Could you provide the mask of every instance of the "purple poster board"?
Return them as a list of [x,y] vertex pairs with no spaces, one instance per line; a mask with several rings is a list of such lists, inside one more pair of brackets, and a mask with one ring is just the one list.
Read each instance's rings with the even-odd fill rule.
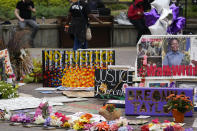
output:
[[[125,114],[128,115],[143,115],[162,116],[172,116],[172,113],[165,113],[163,110],[163,104],[164,106],[167,102],[165,98],[171,94],[183,94],[183,93],[191,98],[189,99],[193,101],[193,88],[151,88],[133,87],[129,87],[127,88],[126,89],[125,108]],[[185,116],[192,116],[192,111],[185,113]]]

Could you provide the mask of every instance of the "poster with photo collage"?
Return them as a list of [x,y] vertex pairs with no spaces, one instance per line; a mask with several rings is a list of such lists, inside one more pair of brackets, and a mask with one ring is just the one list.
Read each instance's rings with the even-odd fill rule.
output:
[[[146,35],[142,37],[138,43],[137,48],[137,54],[136,73],[137,77],[142,77],[142,74],[145,73],[145,77],[157,77],[169,79],[170,78],[197,78],[197,35],[182,35],[152,36]],[[143,56],[147,56],[147,64],[145,65],[144,66],[143,61],[146,57]],[[146,68],[145,72],[144,72],[143,68]]]

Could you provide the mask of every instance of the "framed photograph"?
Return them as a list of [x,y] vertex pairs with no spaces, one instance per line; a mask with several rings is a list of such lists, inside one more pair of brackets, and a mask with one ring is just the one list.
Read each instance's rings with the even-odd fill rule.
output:
[[162,80],[163,81],[159,80],[161,81],[153,80],[155,81],[147,81],[147,85],[145,86],[150,87],[163,88],[169,87],[170,85],[170,81],[164,80],[166,81]]
[[194,90],[195,95],[197,92],[197,81],[176,81],[176,87],[179,88],[193,88]]

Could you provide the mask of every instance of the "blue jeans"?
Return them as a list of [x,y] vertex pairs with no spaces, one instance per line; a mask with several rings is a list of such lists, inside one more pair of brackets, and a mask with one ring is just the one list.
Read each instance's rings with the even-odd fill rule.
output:
[[87,45],[87,41],[86,41],[83,43],[79,42],[77,37],[75,37],[74,40],[74,45],[73,50],[76,51],[76,50],[81,48],[82,49],[87,49],[88,48]]
[[37,22],[31,19],[25,19],[23,22],[19,21],[19,27],[22,29],[24,29],[26,25],[28,25],[33,28],[31,36],[32,39],[34,39],[39,28],[39,25],[36,23]]

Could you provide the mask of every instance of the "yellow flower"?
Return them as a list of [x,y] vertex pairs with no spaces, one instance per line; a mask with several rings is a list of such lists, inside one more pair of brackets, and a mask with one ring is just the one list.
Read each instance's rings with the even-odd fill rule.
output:
[[86,123],[90,122],[89,121],[88,119],[84,117],[85,118],[79,118],[79,122]]
[[57,119],[57,117],[53,115],[49,117],[51,117],[51,119]]
[[149,124],[149,128],[153,126],[155,124],[151,123]]
[[67,128],[71,128],[69,127],[71,126],[69,122],[65,122],[63,125],[63,127]]
[[75,122],[75,125],[73,127],[74,130],[79,130],[84,128],[85,127],[81,125],[81,124],[77,122],[76,124]]
[[176,124],[173,122],[171,122],[171,126],[174,126]]

